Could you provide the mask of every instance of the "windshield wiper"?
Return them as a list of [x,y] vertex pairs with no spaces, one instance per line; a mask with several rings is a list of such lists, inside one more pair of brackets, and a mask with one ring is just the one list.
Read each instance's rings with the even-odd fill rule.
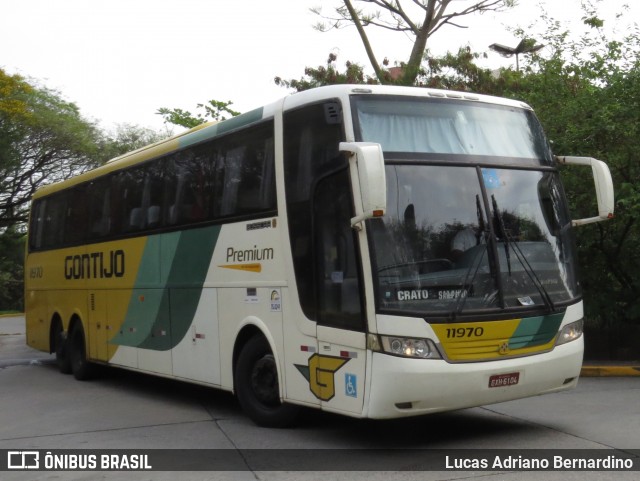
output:
[[509,245],[510,241],[504,224],[504,219],[499,211],[497,202],[494,194],[491,195],[492,201],[493,212],[498,224],[499,230],[500,235],[503,241],[509,276],[512,275],[510,255],[509,249]]
[[[452,319],[455,321],[457,315],[461,313],[464,306],[470,290],[476,277],[487,249],[488,241],[488,233],[481,205],[480,197],[477,193],[476,198],[476,205],[478,225],[480,230],[480,235],[484,241],[485,248],[480,255],[476,256],[477,260],[475,259],[469,266],[466,272],[461,285],[461,295],[456,299],[456,303],[451,313]],[[470,279],[469,277],[471,273],[473,269],[473,274]],[[467,290],[466,288],[467,284],[471,287]]]
[[499,227],[505,249],[506,258],[509,272],[509,276],[511,276],[511,267],[509,251],[511,246],[518,260],[538,291],[545,305],[553,311],[555,311],[555,306],[548,292],[539,279],[535,271],[529,263],[519,246],[517,241],[513,239],[505,227],[503,217],[499,210],[497,202],[494,195],[492,193],[492,205]]

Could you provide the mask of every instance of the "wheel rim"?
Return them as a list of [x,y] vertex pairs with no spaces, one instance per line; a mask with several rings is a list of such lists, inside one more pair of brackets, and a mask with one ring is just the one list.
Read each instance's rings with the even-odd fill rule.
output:
[[279,389],[276,364],[273,355],[268,354],[258,360],[254,365],[251,374],[251,387],[258,401],[262,404],[266,406],[274,407],[279,405]]

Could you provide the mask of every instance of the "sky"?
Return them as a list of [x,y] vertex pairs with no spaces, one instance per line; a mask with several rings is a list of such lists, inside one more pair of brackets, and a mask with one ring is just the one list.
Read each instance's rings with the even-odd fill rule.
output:
[[[180,108],[194,112],[197,104],[213,99],[233,102],[233,109],[244,112],[276,100],[291,93],[286,89],[276,86],[273,79],[277,76],[287,79],[303,77],[304,67],[324,65],[330,52],[338,54],[338,66],[343,69],[346,59],[365,65],[365,72],[373,73],[355,28],[323,33],[312,28],[320,19],[308,9],[321,5],[328,12],[339,2],[331,0],[0,0],[0,67],[9,73],[35,79],[42,85],[59,91],[65,99],[78,105],[83,116],[108,130],[119,124],[133,124],[158,130],[163,128],[162,118],[155,113],[159,107]],[[431,37],[429,48],[439,54],[469,44],[475,51],[488,51],[488,45],[494,42],[514,46],[519,42],[508,28],[528,24],[539,16],[538,4],[543,3],[553,16],[564,22],[580,21],[580,0],[520,0],[520,5],[506,13],[487,13],[460,21],[470,28],[462,29],[448,26]],[[401,33],[372,32],[372,42],[379,59],[386,57],[393,61],[407,59],[412,42]],[[494,68],[512,65],[514,61],[490,52],[487,66]],[[618,11],[624,0],[604,0],[608,13]],[[452,4],[456,9],[472,2],[459,0]],[[633,10],[640,14],[639,2],[634,0]]]

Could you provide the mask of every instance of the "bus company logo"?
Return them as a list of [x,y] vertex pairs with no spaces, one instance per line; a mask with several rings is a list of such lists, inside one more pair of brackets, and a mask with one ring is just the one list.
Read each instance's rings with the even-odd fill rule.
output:
[[37,451],[8,451],[7,456],[7,469],[12,470],[36,470],[40,468],[40,453]]
[[95,279],[110,278],[114,277],[119,278],[124,276],[125,272],[125,252],[122,250],[117,250],[106,252],[95,252],[86,254],[66,256],[64,262],[64,275],[66,280],[77,279]]
[[294,364],[297,369],[305,378],[309,383],[311,392],[319,399],[323,401],[330,401],[335,395],[335,373],[351,359],[348,358],[320,355],[316,353],[309,358],[307,366],[303,365]]
[[510,350],[509,343],[510,342],[506,341],[502,343],[501,343],[498,350],[499,354],[504,355],[505,355],[509,354]]

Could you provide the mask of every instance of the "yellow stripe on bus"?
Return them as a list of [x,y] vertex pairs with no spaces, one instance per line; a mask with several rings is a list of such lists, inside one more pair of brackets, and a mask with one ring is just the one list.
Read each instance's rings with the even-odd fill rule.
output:
[[[517,355],[525,355],[552,349],[556,337],[542,344],[531,346],[525,346],[514,337],[515,333],[523,319],[510,319],[512,320],[447,324],[433,324],[432,326],[448,359],[452,361],[473,361],[495,359]],[[513,345],[519,343],[519,348]]]

